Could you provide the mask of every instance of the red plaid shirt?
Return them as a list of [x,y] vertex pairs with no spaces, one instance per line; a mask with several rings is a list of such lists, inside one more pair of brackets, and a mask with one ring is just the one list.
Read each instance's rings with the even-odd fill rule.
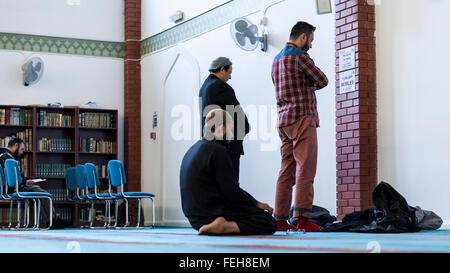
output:
[[328,80],[326,76],[320,69],[315,66],[314,62],[306,52],[298,48],[293,43],[287,43],[285,47],[275,58],[272,67],[272,79],[275,86],[278,112],[278,127],[284,127],[293,124],[302,116],[307,115],[311,115],[316,119],[317,128],[319,125],[319,121],[315,91],[323,88],[328,85]]

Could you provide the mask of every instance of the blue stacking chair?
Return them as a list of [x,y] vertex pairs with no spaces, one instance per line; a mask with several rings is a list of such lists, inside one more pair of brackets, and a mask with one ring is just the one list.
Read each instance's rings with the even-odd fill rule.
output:
[[10,199],[9,195],[6,194],[6,189],[3,188],[7,186],[7,183],[6,178],[3,167],[0,164],[0,200],[8,200]]
[[[111,193],[111,191],[108,193],[98,193],[98,187],[100,187],[100,182],[97,169],[94,164],[90,163],[86,163],[85,165],[87,188],[86,187],[87,199],[92,200],[91,205],[91,219],[95,218],[94,201],[102,200],[105,201],[105,224],[104,227],[106,228],[110,227],[111,220],[110,205],[110,201],[116,201],[116,208],[119,198]],[[90,223],[90,227],[93,228],[93,219]],[[93,190],[94,193],[89,194],[89,190]],[[116,209],[115,219],[117,219],[117,211]],[[117,225],[117,221],[115,221],[115,228]],[[108,224],[106,221],[108,217]]]
[[[0,166],[0,200],[10,200],[10,210],[9,225],[6,227],[1,227],[4,228],[10,229],[12,225],[12,216],[13,202],[16,200],[18,201],[18,208],[20,211],[20,204],[19,200],[12,198],[7,192],[8,190],[8,186],[6,176],[3,167]],[[27,200],[23,203],[25,203],[24,223],[25,227],[28,227],[29,222],[28,215],[28,200]],[[34,199],[35,211],[35,216],[36,214],[36,202]],[[18,226],[16,227],[20,227],[20,221],[18,221]],[[36,226],[37,222],[35,222],[35,224],[34,229]]]
[[[73,201],[80,201],[84,200],[82,196],[80,196],[80,192],[77,183],[77,176],[76,169],[75,167],[71,167],[66,169],[65,179],[66,181],[67,196]],[[72,196],[72,192],[76,194]]]
[[[93,203],[92,199],[88,198],[88,194],[89,194],[87,187],[86,168],[83,164],[78,164],[75,168],[75,173],[77,192],[76,196],[74,196],[75,199],[79,199],[79,201],[85,201]],[[91,218],[92,216],[92,210],[89,216],[89,222],[92,223],[93,219]],[[106,216],[105,218],[105,224],[106,222]]]
[[9,228],[11,227],[12,223],[12,209],[13,201],[14,201],[7,193],[7,182],[4,170],[2,166],[0,166],[0,200],[10,200],[10,221],[8,227]]
[[[76,168],[74,167],[70,167],[66,169],[66,170],[65,176],[66,184],[67,195],[70,200],[77,202],[85,200],[84,196],[80,195],[80,191],[77,184],[77,175]],[[75,204],[78,206],[78,203]]]
[[[5,169],[7,184],[10,188],[11,187],[15,188],[15,192],[10,195],[8,195],[12,200],[23,201],[27,204],[30,199],[35,202],[37,199],[38,206],[35,205],[35,224],[33,229],[39,229],[40,211],[40,199],[48,199],[50,203],[50,212],[49,210],[50,219],[49,226],[45,229],[50,229],[52,225],[52,210],[53,206],[52,199],[52,195],[47,192],[19,192],[19,186],[23,183],[22,179],[19,165],[17,161],[13,159],[7,159],[5,162]],[[18,223],[17,228],[21,227],[20,226],[20,205],[18,205]],[[24,215],[28,209],[26,207]],[[10,213],[10,224],[11,222],[11,215]],[[28,227],[28,220],[27,225]]]
[[[112,194],[124,200],[126,205],[126,222],[124,227],[128,227],[129,223],[128,218],[128,199],[138,199],[138,217],[137,224],[136,228],[139,228],[140,222],[141,199],[146,198],[150,199],[152,202],[153,215],[153,219],[152,228],[155,223],[155,214],[154,199],[155,195],[151,193],[143,192],[124,192],[124,186],[127,183],[126,178],[124,167],[121,161],[117,160],[109,160],[107,167],[109,178],[109,183],[114,187],[118,188],[117,193]],[[118,209],[116,202],[116,214]]]

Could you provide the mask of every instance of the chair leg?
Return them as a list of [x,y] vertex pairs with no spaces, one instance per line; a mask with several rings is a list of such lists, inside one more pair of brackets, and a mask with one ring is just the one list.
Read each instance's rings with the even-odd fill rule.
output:
[[123,200],[125,200],[126,210],[126,222],[124,227],[128,227],[129,223],[128,214],[128,202],[126,198]]
[[108,200],[108,208],[105,212],[105,221],[108,220],[108,225],[105,227],[110,228],[111,226],[111,200]]
[[40,221],[40,215],[41,203],[40,199],[37,199],[37,217],[36,221],[37,223],[36,228],[39,229]]
[[23,214],[24,220],[23,219],[24,223],[24,228],[28,228],[28,223],[29,225],[28,221],[29,219],[28,212],[29,204],[29,200],[24,200],[24,216]]
[[135,227],[139,228],[140,224],[140,220],[141,204],[141,200],[142,199],[138,198],[138,215],[137,226]]
[[106,216],[108,212],[109,202],[109,200],[105,200],[105,215],[104,224],[104,228],[108,228]]
[[33,229],[37,229],[38,228],[37,225],[38,223],[37,220],[38,222],[37,217],[37,212],[38,208],[37,207],[37,203],[35,199],[33,199],[34,205],[34,222]]
[[108,219],[108,227],[110,227],[111,223],[111,203],[112,202],[108,201],[108,210],[109,211],[105,212],[105,217],[109,218]]
[[48,228],[49,229],[51,228],[53,220],[53,207],[52,198],[48,198],[50,203],[49,210],[50,220]]
[[118,220],[118,205],[119,207],[118,202],[118,200],[115,200],[115,221],[114,228],[117,228]]
[[91,209],[89,217],[90,223],[90,228],[94,227],[93,226],[93,220],[95,216],[94,205],[94,200],[91,200]]
[[152,198],[150,198],[152,202],[152,219],[153,217],[152,222],[152,229],[155,225],[155,210],[154,199]]
[[8,229],[11,229],[12,225],[12,220],[13,204],[13,200],[11,200],[10,203],[10,207],[9,222]]
[[17,202],[18,206],[17,204],[18,209],[17,214],[17,223],[16,228],[19,229],[20,227],[21,222],[20,219],[20,213],[21,215],[20,210],[21,208],[20,201]]

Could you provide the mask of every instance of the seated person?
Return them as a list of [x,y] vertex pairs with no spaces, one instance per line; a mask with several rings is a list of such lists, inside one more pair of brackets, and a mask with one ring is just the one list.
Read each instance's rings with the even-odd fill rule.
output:
[[233,120],[227,112],[221,109],[215,109],[210,111],[206,117],[204,137],[193,145],[187,152],[182,161],[180,173],[180,187],[183,213],[188,219],[192,227],[199,231],[199,235],[241,234],[246,235],[270,235],[276,231],[276,222],[272,215],[273,209],[268,205],[258,201],[240,187],[237,177],[234,173],[233,165],[226,148],[233,131]]
[[[7,159],[14,159],[20,161],[23,155],[25,149],[25,145],[23,140],[19,138],[15,137],[10,140],[7,148],[0,148],[0,165],[3,169]],[[19,191],[24,192],[47,192],[39,186],[35,184],[32,180],[28,180],[24,178],[23,170],[21,170],[21,174],[23,182],[19,187]],[[50,206],[50,202],[47,200],[41,200],[40,219],[41,226],[44,225],[48,225],[50,220],[49,210]],[[63,220],[57,216],[53,207],[53,222],[52,229],[59,229],[73,225],[70,221]],[[8,193],[14,193],[15,189],[11,188],[8,191]]]

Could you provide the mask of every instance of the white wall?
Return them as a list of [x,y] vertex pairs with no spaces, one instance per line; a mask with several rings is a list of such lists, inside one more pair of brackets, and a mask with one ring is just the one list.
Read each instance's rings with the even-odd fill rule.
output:
[[[65,106],[80,106],[89,101],[96,101],[100,108],[119,109],[119,158],[123,157],[123,135],[123,60],[119,59],[76,56],[15,51],[0,50],[0,90],[1,104],[18,105],[41,104],[46,105],[50,103],[59,102]],[[29,56],[39,56],[44,62],[44,75],[38,83],[25,87],[22,82],[22,72],[21,67]]]
[[[70,55],[20,51],[0,50],[0,104],[16,104],[20,105],[35,104],[45,104],[55,102],[59,102],[67,106],[79,105],[88,101],[96,101],[100,107],[119,109],[119,158],[123,157],[123,106],[124,70],[123,59],[113,58]],[[27,1],[23,0],[1,0],[0,5],[0,32],[43,35],[49,36],[114,41],[123,41],[123,0],[100,0],[92,1],[80,0],[80,6],[71,6],[67,5],[68,0]],[[43,78],[35,85],[24,87],[22,83],[22,75],[21,66],[29,56],[37,56],[43,59],[45,66]]]
[[178,11],[178,10],[183,12],[183,20],[177,23],[178,24],[193,18],[230,0],[196,0],[194,5],[193,1],[173,0],[142,0],[142,39],[150,37],[176,25],[175,23],[170,21],[169,17]]
[[[122,42],[124,39],[124,0],[49,0],[41,1],[19,0],[2,0],[0,3],[0,32],[5,32],[40,35],[73,38]],[[67,3],[79,3],[79,5],[70,5]]]
[[[332,214],[336,214],[335,91],[333,82],[335,61],[334,36],[334,14],[316,15],[315,1],[302,1],[288,0],[270,8],[267,12],[269,23],[269,51],[265,53],[258,50],[247,52],[239,49],[231,39],[227,25],[171,48],[143,57],[142,64],[142,141],[143,153],[142,164],[143,190],[156,193],[157,221],[162,224],[183,225],[186,221],[182,214],[179,193],[179,182],[178,178],[181,159],[185,152],[198,138],[179,141],[177,147],[172,135],[166,133],[177,126],[180,116],[171,117],[170,114],[174,109],[167,101],[183,104],[193,113],[191,117],[194,129],[198,113],[194,100],[203,81],[209,75],[208,68],[211,61],[221,55],[229,57],[233,63],[233,74],[229,84],[234,88],[237,97],[249,116],[252,128],[252,136],[248,135],[244,143],[245,156],[241,157],[241,186],[259,200],[274,206],[276,182],[281,163],[279,138],[276,128],[276,111],[271,113],[270,109],[276,107],[274,90],[270,75],[273,58],[284,46],[293,25],[299,20],[306,20],[317,26],[313,47],[310,52],[316,63],[326,73],[330,80],[330,86],[317,92],[319,114],[321,119],[321,126],[318,130],[319,144],[319,161],[315,185],[315,204],[328,208]],[[154,111],[158,113],[159,125],[155,130],[158,134],[156,142],[148,137],[153,130],[151,122]],[[180,56],[171,73],[164,88],[164,80],[178,52]],[[260,21],[263,12],[257,12],[247,18],[256,23]],[[148,11],[143,17],[151,17],[155,11]],[[254,116],[254,109],[263,114]],[[171,156],[171,162],[164,158]],[[175,173],[170,177],[169,172]]]
[[448,85],[450,57],[448,46],[450,39],[448,28],[448,12],[450,8],[450,1],[404,0],[384,1],[376,7],[377,63],[378,147],[378,179],[391,183],[406,199],[410,205],[434,211],[445,220],[450,220],[450,182],[450,147],[449,143],[450,133],[450,110],[449,106],[450,96]]

